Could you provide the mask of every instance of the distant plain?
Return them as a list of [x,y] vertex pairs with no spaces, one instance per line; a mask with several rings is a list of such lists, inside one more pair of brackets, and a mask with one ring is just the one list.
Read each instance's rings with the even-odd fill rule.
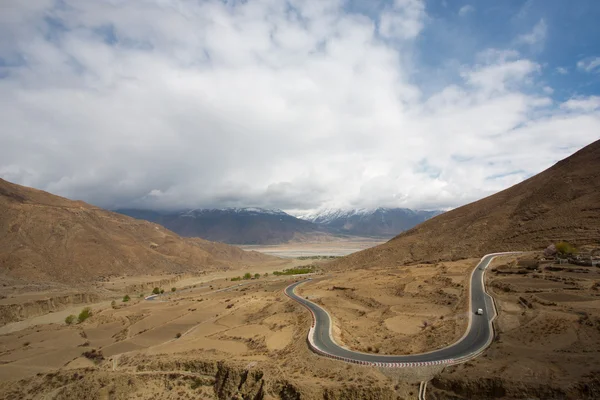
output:
[[252,250],[269,255],[286,258],[309,257],[325,256],[330,257],[341,257],[384,243],[386,240],[382,238],[372,238],[353,237],[349,238],[340,238],[336,240],[330,241],[293,242],[276,245],[241,245],[239,247],[245,250]]

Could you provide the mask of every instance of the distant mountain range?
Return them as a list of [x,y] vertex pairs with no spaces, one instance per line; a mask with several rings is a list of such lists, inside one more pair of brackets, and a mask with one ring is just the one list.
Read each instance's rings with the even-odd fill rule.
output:
[[405,208],[378,208],[374,209],[354,209],[350,210],[330,209],[325,210],[315,213],[299,216],[299,218],[312,222],[333,233],[339,233],[351,235],[366,236],[391,237],[411,228],[441,213],[439,210],[433,211],[413,210]]
[[136,218],[158,223],[183,236],[190,237],[199,237],[208,240],[234,244],[278,244],[292,240],[296,233],[309,233],[318,231],[319,227],[311,222],[299,219],[279,210],[271,210],[259,208],[228,208],[224,209],[197,209],[169,212],[133,209],[115,210],[118,212]]
[[167,212],[161,211],[134,209],[121,209],[115,211],[129,216],[160,224],[182,236],[203,238],[208,240],[234,244],[278,244],[288,242],[300,235],[305,239],[307,235],[344,235],[378,237],[391,237],[424,221],[440,213],[439,211],[423,211],[395,208],[386,208],[351,210],[327,210],[323,212],[295,217],[282,211],[259,208],[226,208],[224,209],[196,209]]

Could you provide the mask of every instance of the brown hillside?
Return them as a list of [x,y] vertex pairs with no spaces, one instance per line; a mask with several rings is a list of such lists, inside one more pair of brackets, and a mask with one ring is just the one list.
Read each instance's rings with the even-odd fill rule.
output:
[[198,273],[228,266],[236,266],[243,263],[274,259],[254,252],[247,252],[232,246],[195,239],[184,239],[159,225],[104,210],[79,201],[73,201],[44,192],[10,183],[0,178],[0,276],[31,282],[51,281],[56,282],[88,282],[104,276],[175,273]]
[[494,195],[445,213],[427,221],[379,246],[352,255],[340,260],[336,264],[343,267],[382,264],[399,264],[416,261],[451,260],[470,257],[478,257],[491,252],[541,249],[556,241],[564,240],[580,245],[600,243],[600,141],[596,141],[541,173],[525,181]]

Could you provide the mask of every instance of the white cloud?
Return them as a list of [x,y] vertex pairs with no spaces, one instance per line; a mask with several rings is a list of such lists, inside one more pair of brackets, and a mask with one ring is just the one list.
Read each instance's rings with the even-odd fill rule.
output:
[[577,111],[586,113],[595,111],[600,110],[600,96],[590,96],[588,97],[579,97],[573,98],[561,104],[561,108],[571,111]]
[[476,54],[476,59],[478,63],[483,64],[501,64],[511,60],[517,60],[520,56],[519,52],[513,49],[506,49],[488,48]]
[[590,57],[579,61],[577,64],[578,69],[582,70],[586,72],[593,72],[595,73],[600,72],[600,57]]
[[568,70],[566,68],[562,67],[557,67],[556,70],[559,74],[564,75],[568,74]]
[[555,111],[545,92],[536,93],[539,65],[514,51],[491,49],[478,55],[476,65],[464,65],[460,80],[425,98],[405,65],[417,62],[409,49],[386,38],[401,39],[402,44],[419,34],[427,18],[422,1],[401,1],[382,14],[399,22],[385,27],[385,41],[378,34],[374,19],[347,14],[341,1],[294,1],[291,8],[276,0],[230,4],[219,1],[182,3],[158,2],[98,2],[74,0],[55,10],[49,3],[19,3],[8,13],[0,13],[0,56],[10,55],[25,66],[2,67],[0,83],[0,177],[104,206],[201,207],[260,206],[300,210],[328,207],[402,206],[407,207],[453,207],[505,188],[599,137],[600,119],[598,109],[564,105]]
[[533,28],[531,32],[518,36],[516,41],[520,44],[535,45],[543,44],[546,38],[548,29],[544,19],[541,19]]
[[476,86],[486,91],[491,91],[502,92],[510,89],[527,82],[533,73],[540,70],[540,66],[532,61],[523,59],[512,61],[506,61],[484,66],[478,66],[473,70],[463,72],[463,76],[469,84]]
[[475,8],[471,5],[464,5],[459,9],[458,14],[459,16],[463,17],[475,11]]
[[392,7],[382,13],[380,19],[379,32],[383,37],[401,39],[411,39],[415,37],[420,33],[424,26],[424,20],[426,16],[425,7],[423,0],[395,0]]

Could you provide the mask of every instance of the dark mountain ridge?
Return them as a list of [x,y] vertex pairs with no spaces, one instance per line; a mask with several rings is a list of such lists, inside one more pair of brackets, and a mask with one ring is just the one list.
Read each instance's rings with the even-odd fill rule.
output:
[[115,210],[118,212],[132,217],[146,220],[160,224],[186,237],[199,237],[208,240],[234,244],[278,244],[292,240],[297,233],[309,233],[318,232],[319,228],[316,224],[296,218],[280,210],[270,210],[258,208],[231,208],[227,209],[199,209],[171,212],[162,212],[149,210],[127,209]]

